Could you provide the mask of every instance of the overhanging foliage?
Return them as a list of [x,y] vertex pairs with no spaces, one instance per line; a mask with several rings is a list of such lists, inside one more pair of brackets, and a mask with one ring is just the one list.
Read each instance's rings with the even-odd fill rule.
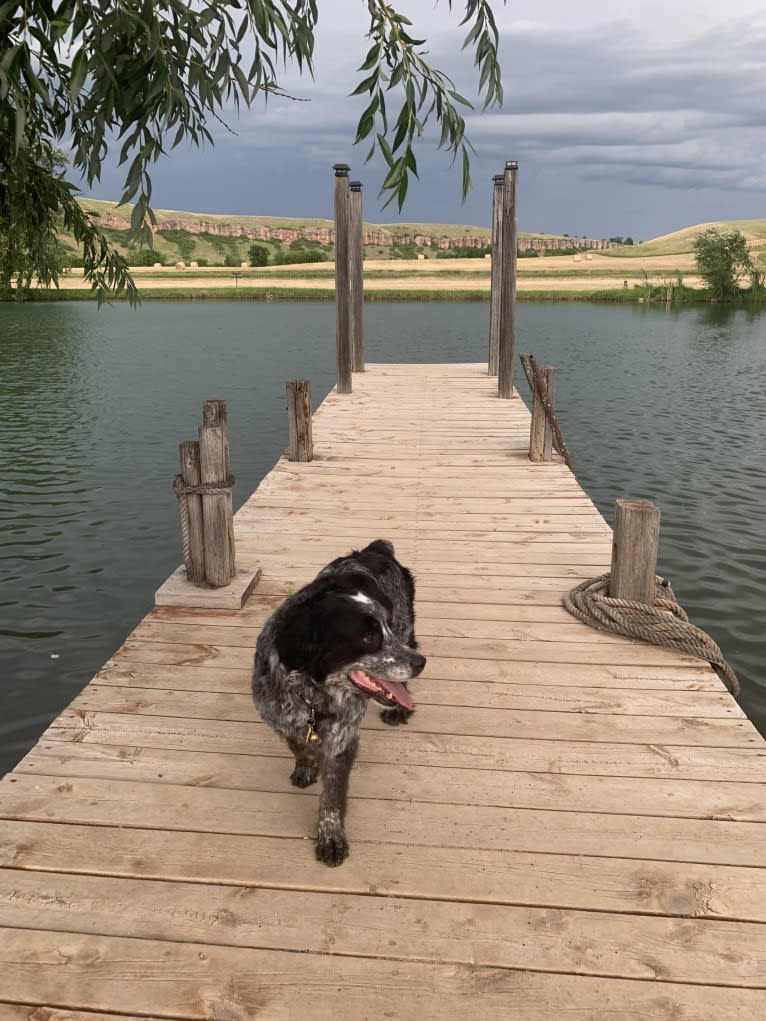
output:
[[[0,237],[7,237],[5,268],[19,273],[19,253],[26,253],[27,264],[45,285],[58,281],[56,263],[46,253],[61,221],[83,247],[86,277],[101,296],[123,290],[135,301],[135,290],[124,259],[112,250],[98,224],[84,213],[74,198],[75,189],[55,166],[55,147],[71,144],[73,167],[91,187],[99,178],[109,148],[119,146],[119,162],[126,170],[122,202],[134,201],[131,228],[135,242],[152,244],[151,165],[181,142],[212,142],[210,124],[262,95],[281,94],[277,69],[290,63],[312,74],[318,0],[222,0],[192,4],[174,0],[43,0],[24,3],[8,0],[0,5]],[[365,76],[354,93],[368,92],[371,99],[360,120],[356,140],[374,136],[372,152],[379,148],[390,167],[382,191],[402,207],[411,173],[418,174],[414,147],[431,117],[441,129],[440,145],[462,160],[463,195],[470,185],[469,147],[459,107],[469,106],[448,77],[428,64],[422,41],[410,34],[410,22],[385,0],[365,0],[370,19],[369,40],[372,44],[360,69]],[[465,45],[474,49],[485,106],[502,101],[497,49],[498,35],[489,0],[465,0],[463,24],[467,26]],[[395,121],[390,110],[393,95],[400,97]]]

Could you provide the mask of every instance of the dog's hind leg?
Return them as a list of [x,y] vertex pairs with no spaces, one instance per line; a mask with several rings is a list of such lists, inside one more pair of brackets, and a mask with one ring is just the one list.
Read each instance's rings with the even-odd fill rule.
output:
[[324,788],[320,799],[316,856],[318,860],[332,867],[340,865],[348,855],[349,849],[344,828],[349,778],[358,747],[358,741],[354,740],[342,753],[323,763],[323,774]]
[[295,787],[305,788],[316,782],[318,775],[318,762],[314,754],[306,744],[294,739],[288,738],[287,742],[295,757],[295,768],[290,777],[291,782]]

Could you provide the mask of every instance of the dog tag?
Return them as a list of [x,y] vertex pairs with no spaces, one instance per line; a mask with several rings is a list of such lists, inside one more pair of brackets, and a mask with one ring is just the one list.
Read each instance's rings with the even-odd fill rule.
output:
[[309,715],[305,740],[305,744],[316,742],[320,738],[314,728],[315,718],[315,714],[313,708],[312,708]]

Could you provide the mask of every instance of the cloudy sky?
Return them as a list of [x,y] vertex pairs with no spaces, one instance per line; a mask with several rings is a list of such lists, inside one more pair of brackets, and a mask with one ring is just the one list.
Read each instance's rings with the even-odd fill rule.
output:
[[[766,217],[766,10],[762,0],[729,0],[723,6],[691,0],[649,0],[621,6],[612,0],[542,0],[538,3],[496,2],[505,98],[503,109],[468,115],[468,135],[476,150],[472,165],[474,189],[461,205],[459,168],[425,141],[418,154],[421,184],[413,186],[400,216],[376,198],[383,175],[383,162],[363,163],[369,146],[352,144],[365,97],[348,98],[360,77],[356,71],[368,47],[366,5],[360,0],[321,0],[314,83],[287,71],[281,84],[308,102],[272,100],[231,120],[236,135],[219,133],[214,150],[178,149],[153,171],[155,207],[205,212],[332,217],[332,163],[346,161],[365,186],[365,219],[373,222],[412,221],[490,225],[492,176],[502,170],[505,159],[517,159],[520,167],[519,229],[606,237],[617,234],[644,240],[699,222]],[[459,28],[461,1],[451,13],[446,0],[402,0],[394,5],[413,19],[415,35],[427,38],[431,62],[454,77],[459,92],[474,97],[477,81],[471,62],[461,51],[465,29]],[[93,196],[116,199],[122,182],[118,172],[108,169]]]

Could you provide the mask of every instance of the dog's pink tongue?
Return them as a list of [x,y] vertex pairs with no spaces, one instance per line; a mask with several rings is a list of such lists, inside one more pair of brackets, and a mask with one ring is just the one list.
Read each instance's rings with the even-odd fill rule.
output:
[[410,693],[402,684],[384,679],[374,675],[369,675],[363,671],[351,671],[349,675],[353,682],[366,691],[383,691],[391,694],[398,704],[408,709],[413,709],[414,701]]

